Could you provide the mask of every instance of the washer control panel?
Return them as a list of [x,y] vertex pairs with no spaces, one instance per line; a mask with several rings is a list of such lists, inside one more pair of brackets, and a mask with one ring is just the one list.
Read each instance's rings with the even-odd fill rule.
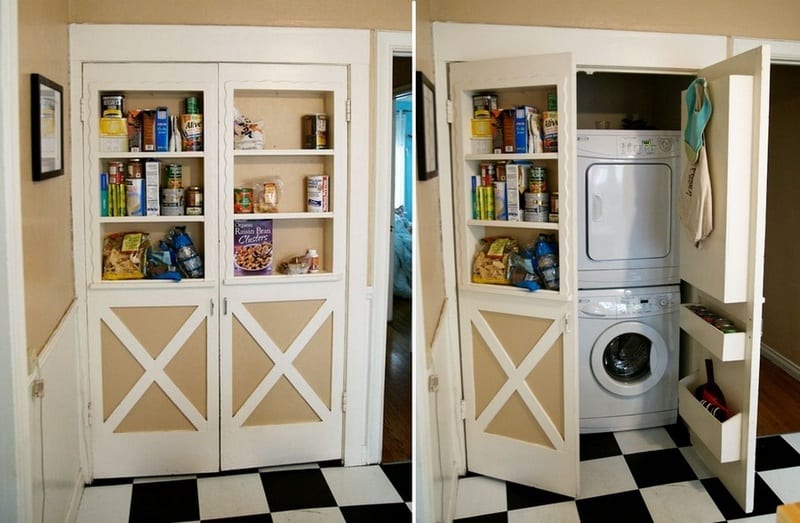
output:
[[609,295],[579,295],[578,304],[579,317],[608,318],[620,318],[644,316],[669,313],[677,310],[680,304],[680,296],[678,291],[646,293],[646,289],[622,289],[614,291],[604,291],[614,293]]

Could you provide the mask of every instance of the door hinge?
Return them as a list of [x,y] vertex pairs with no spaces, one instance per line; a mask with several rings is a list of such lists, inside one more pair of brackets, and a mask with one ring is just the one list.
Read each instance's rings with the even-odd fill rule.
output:
[[214,300],[212,297],[210,300],[210,317],[212,317],[214,316],[215,306]]
[[460,400],[459,409],[459,413],[461,421],[466,419],[466,403],[464,399]]
[[92,408],[92,404],[90,401],[87,405],[87,424],[91,427],[93,423]]
[[342,396],[341,405],[341,409],[343,413],[347,411],[347,395],[346,391],[343,391]]
[[571,314],[565,314],[564,319],[564,332],[569,333],[571,332],[570,315]]
[[80,103],[80,121],[85,123],[86,119],[86,114],[88,110],[88,109],[85,98],[82,97]]
[[428,376],[428,391],[434,393],[438,392],[439,388],[439,377],[436,373]]
[[225,298],[223,300],[223,315],[227,316],[228,314],[228,300],[229,299]]
[[448,99],[446,102],[446,112],[447,122],[451,124],[452,124],[454,120],[453,111],[453,107],[452,100]]
[[349,122],[351,121],[351,99],[347,99],[345,103],[346,117],[346,121]]

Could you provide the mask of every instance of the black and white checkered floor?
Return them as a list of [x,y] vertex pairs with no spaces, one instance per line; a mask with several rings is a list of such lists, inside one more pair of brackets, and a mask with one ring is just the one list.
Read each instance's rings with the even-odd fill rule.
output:
[[76,523],[138,523],[219,521],[232,522],[307,522],[322,523],[379,522],[411,522],[411,463],[397,463],[377,466],[351,467],[331,466],[327,464],[280,467],[221,474],[127,480],[97,481],[84,490]]
[[752,513],[746,515],[723,486],[698,459],[682,424],[670,427],[581,436],[580,497],[575,499],[532,488],[475,475],[459,479],[455,518],[456,523],[477,522],[496,523],[547,522],[645,522],[706,523],[726,521],[761,523],[774,522],[777,504],[800,501],[800,433],[758,438],[756,449],[756,474],[755,507]]

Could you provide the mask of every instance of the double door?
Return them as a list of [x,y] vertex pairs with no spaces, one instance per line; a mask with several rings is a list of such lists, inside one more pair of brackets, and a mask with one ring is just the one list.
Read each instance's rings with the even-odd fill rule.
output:
[[[346,114],[350,75],[346,66],[248,64],[86,64],[82,72],[82,138],[76,151],[84,162],[82,205],[76,205],[76,223],[83,224],[87,331],[90,391],[91,452],[95,477],[191,473],[343,458],[343,392],[344,384],[348,124]],[[205,198],[202,213],[107,216],[100,212],[100,175],[113,162],[128,163],[139,159],[181,166],[183,187],[199,186]],[[102,95],[121,95],[127,104],[124,111],[166,106],[171,114],[181,114],[185,98],[196,98],[204,117],[202,150],[169,152],[132,152],[126,144],[107,151],[100,121]],[[186,228],[203,262],[204,275],[175,282],[155,279],[113,280],[104,277],[104,240],[118,232],[146,232],[154,250],[175,227]],[[304,149],[302,121],[308,115],[327,114],[327,143],[319,148]],[[309,177],[327,177],[327,209],[310,209],[306,196]],[[285,262],[313,248],[319,255],[318,272],[288,271]],[[242,262],[242,252],[253,239],[264,252],[256,267]],[[243,188],[254,190],[256,206],[244,213],[233,197]],[[245,116],[261,134],[245,148],[234,138],[241,136]],[[267,199],[265,184],[276,190],[276,198]],[[163,170],[156,191],[167,186]]]
[[[452,131],[455,250],[459,306],[467,468],[471,471],[573,496],[578,495],[578,346],[575,325],[577,239],[575,125],[576,118],[575,67],[569,54],[450,63],[449,82],[453,110]],[[755,479],[755,429],[762,296],[769,50],[759,48],[696,72],[709,82],[715,112],[705,134],[712,180],[715,231],[698,249],[682,231],[680,270],[685,290],[683,301],[700,302],[732,319],[742,332],[718,335],[697,327],[683,310],[681,324],[690,341],[684,348],[694,369],[681,385],[681,393],[703,380],[702,360],[714,358],[722,388],[733,395],[729,402],[736,415],[723,424],[702,409],[691,394],[680,394],[679,412],[691,432],[693,445],[710,469],[716,474],[746,511],[752,510]],[[473,219],[471,179],[482,162],[537,162],[558,175],[548,181],[560,192],[559,222],[552,224]],[[545,105],[541,91],[557,93],[558,152],[538,154],[472,154],[473,95],[494,93],[503,107],[520,104]],[[538,290],[532,293],[509,287],[473,282],[472,273],[475,249],[483,237],[509,236],[524,244],[542,233],[557,236],[561,286],[558,291]],[[722,350],[735,344],[735,352]]]

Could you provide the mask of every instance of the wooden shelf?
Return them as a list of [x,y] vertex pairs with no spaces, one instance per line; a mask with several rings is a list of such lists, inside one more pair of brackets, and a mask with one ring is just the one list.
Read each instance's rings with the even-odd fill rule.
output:
[[725,362],[732,361],[742,361],[744,357],[746,332],[724,333],[707,322],[688,308],[690,304],[682,304],[680,310],[680,328],[702,345],[718,359]]
[[281,156],[309,156],[313,157],[318,156],[334,156],[334,149],[261,149],[259,150],[234,150],[233,153],[235,157],[258,157]]
[[223,281],[224,285],[252,285],[253,283],[264,284],[286,284],[309,283],[332,281],[338,281],[343,279],[344,275],[340,273],[321,272],[312,274],[296,274],[292,275],[288,274],[276,273],[270,275],[250,276],[234,276]]
[[174,289],[201,288],[212,288],[217,286],[217,281],[205,279],[185,278],[179,281],[159,279],[148,279],[115,280],[103,280],[89,284],[89,288],[93,290],[114,290],[129,289],[134,290],[149,289]]
[[525,161],[548,160],[558,160],[558,152],[554,153],[504,153],[496,154],[492,153],[486,154],[467,154],[463,157],[468,161]]
[[141,159],[145,158],[162,159],[176,159],[197,158],[203,158],[205,155],[205,151],[169,152],[100,152],[96,154],[99,159]]
[[158,215],[160,216],[136,216],[108,217],[101,217],[98,221],[103,224],[116,223],[174,223],[178,222],[189,223],[201,223],[205,221],[205,216],[201,215],[197,216],[193,215],[188,215],[166,216]]
[[461,290],[499,295],[511,295],[515,296],[528,295],[532,298],[560,301],[565,301],[569,298],[561,295],[560,291],[541,289],[533,291],[523,288],[511,285],[472,283],[471,282],[458,286]]
[[679,414],[694,434],[720,463],[726,463],[741,460],[741,427],[743,415],[738,413],[721,423],[707,410],[700,403],[694,396],[693,390],[704,381],[696,373],[679,380]]
[[280,220],[303,220],[326,219],[331,219],[335,216],[333,212],[296,212],[282,213],[233,213],[234,220],[261,220],[265,219]]
[[495,227],[527,229],[552,230],[558,231],[559,223],[545,222],[511,221],[501,220],[478,220],[470,219],[466,222],[468,226]]

